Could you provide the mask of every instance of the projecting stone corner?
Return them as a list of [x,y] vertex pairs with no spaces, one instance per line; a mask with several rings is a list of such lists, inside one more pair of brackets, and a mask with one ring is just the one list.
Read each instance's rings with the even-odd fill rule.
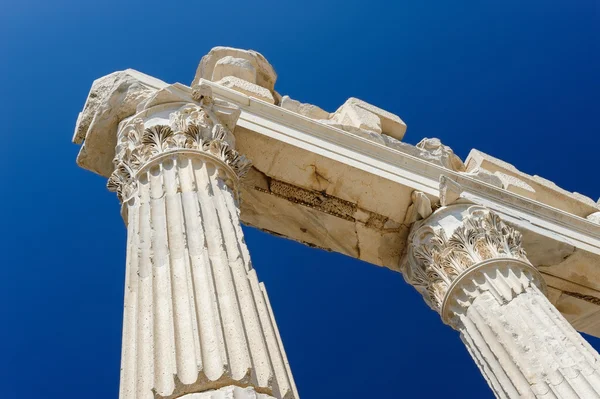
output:
[[423,138],[416,146],[416,148],[421,149],[420,157],[428,161],[439,165],[456,172],[465,172],[465,166],[460,158],[454,154],[454,151],[449,146],[443,145],[438,138]]
[[398,116],[356,98],[350,98],[333,113],[328,123],[334,126],[353,133],[357,133],[368,132],[378,134],[384,134],[398,140],[402,140],[406,130],[406,125]]
[[591,199],[578,193],[571,193],[559,187],[554,183],[537,175],[532,176],[522,172],[512,165],[508,163],[477,150],[473,149],[468,156],[465,162],[467,172],[480,171],[484,171],[498,178],[501,182],[504,189],[515,194],[540,202],[580,217],[584,218],[596,212],[600,211],[598,204]]
[[99,174],[107,177],[111,174],[113,169],[112,160],[116,143],[117,129],[120,122],[136,113],[138,106],[146,101],[158,90],[165,88],[168,84],[155,78],[132,69],[128,69],[124,71],[118,71],[98,79],[93,82],[84,107],[78,116],[72,142],[82,145],[77,160],[78,165]]

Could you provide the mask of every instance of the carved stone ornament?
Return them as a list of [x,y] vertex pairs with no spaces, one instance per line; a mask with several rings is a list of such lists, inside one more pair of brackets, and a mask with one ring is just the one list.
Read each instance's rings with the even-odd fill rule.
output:
[[[469,269],[490,259],[513,259],[529,265],[522,243],[521,233],[508,226],[494,213],[483,207],[476,205],[453,206],[459,210],[464,209],[459,215],[453,215],[447,219],[454,223],[459,222],[458,226],[447,227],[450,221],[446,220],[436,223],[436,213],[430,218],[415,223],[409,237],[406,256],[402,266],[405,279],[419,291],[431,308],[440,313],[451,285],[459,276]],[[435,212],[443,212],[453,207],[446,207]],[[452,233],[448,234],[449,229]]]
[[234,150],[235,140],[231,131],[240,113],[238,108],[228,103],[213,98],[209,88],[197,86],[193,90],[193,98],[200,103],[188,103],[169,115],[169,125],[163,124],[145,126],[143,118],[135,117],[126,123],[119,131],[115,157],[113,161],[115,168],[107,183],[108,189],[117,193],[120,201],[125,202],[137,191],[136,175],[142,168],[162,154],[185,150],[208,154],[229,166],[239,178],[245,175],[251,164],[247,158]]

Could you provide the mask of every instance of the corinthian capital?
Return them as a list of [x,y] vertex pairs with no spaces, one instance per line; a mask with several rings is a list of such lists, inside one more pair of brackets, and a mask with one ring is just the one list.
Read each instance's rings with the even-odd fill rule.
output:
[[194,103],[163,104],[146,110],[121,123],[117,136],[114,163],[115,169],[108,181],[107,187],[116,193],[122,202],[134,194],[137,186],[136,175],[151,164],[157,159],[161,159],[169,154],[185,151],[191,155],[204,156],[223,165],[231,177],[236,179],[244,175],[250,167],[250,161],[234,149],[235,139],[232,133],[240,113],[239,108],[224,101],[213,99],[210,87],[196,86],[193,91]]
[[[544,283],[528,260],[522,245],[522,234],[504,223],[500,217],[486,208],[476,205],[461,204],[441,208],[428,218],[414,224],[408,239],[407,251],[402,266],[406,281],[415,287],[423,296],[428,305],[442,315],[443,321],[448,321],[444,311],[449,301],[455,301],[451,294],[458,294],[456,289],[464,276],[483,270],[491,264],[496,272],[508,274],[508,266],[517,265],[519,275],[523,271],[539,285]],[[482,287],[468,287],[466,291],[479,289]],[[458,299],[468,303],[468,297]]]

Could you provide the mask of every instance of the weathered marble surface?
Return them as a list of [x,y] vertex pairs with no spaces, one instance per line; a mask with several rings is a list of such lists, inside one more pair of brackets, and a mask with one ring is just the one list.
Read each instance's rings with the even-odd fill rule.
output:
[[463,342],[498,399],[539,398],[579,398],[583,399],[600,398],[600,356],[575,330],[546,297],[546,283],[539,271],[530,263],[522,246],[522,235],[506,224],[495,214],[484,207],[465,203],[458,203],[439,209],[427,218],[414,224],[408,239],[406,256],[403,260],[403,272],[406,280],[420,292],[430,307],[439,313],[443,321],[460,332]]
[[[241,219],[243,223],[314,246],[338,252],[397,270],[408,232],[407,217],[414,190],[422,191],[435,209],[443,194],[454,201],[461,198],[490,207],[523,233],[524,246],[532,263],[537,266],[548,281],[550,298],[576,328],[600,337],[600,324],[595,316],[600,309],[600,274],[595,265],[600,264],[600,227],[594,214],[600,211],[598,204],[580,195],[567,192],[538,176],[527,176],[510,165],[474,150],[464,163],[447,146],[433,139],[416,146],[401,142],[404,121],[378,108],[355,99],[348,100],[335,114],[279,95],[275,90],[276,75],[266,59],[256,52],[218,47],[204,58],[193,80],[211,87],[215,97],[235,104],[241,108],[240,120],[233,132],[238,150],[252,160],[254,166],[241,188]],[[95,81],[83,111],[78,119],[74,141],[83,145],[78,160],[80,166],[108,177],[112,173],[118,123],[133,114],[170,102],[193,102],[192,88],[178,83],[171,85],[136,71],[129,70],[109,75]],[[461,187],[455,193],[440,183],[441,179]]]
[[250,162],[235,150],[235,138],[231,131],[241,114],[237,106],[214,98],[210,87],[199,85],[193,90],[191,102],[168,102],[139,111],[119,126],[113,172],[107,185],[111,191],[115,191],[126,212],[128,232],[120,399],[174,399],[186,394],[217,390],[206,397],[218,397],[297,399],[298,395],[264,286],[259,282],[251,261],[239,220],[239,177],[245,175]]
[[277,76],[274,69],[265,58],[262,54],[252,50],[244,50],[227,47],[215,47],[206,55],[202,58],[191,86],[199,83],[200,79],[212,81],[218,81],[223,78],[229,76],[233,76],[252,84],[254,84],[273,92]]
[[115,72],[94,81],[83,110],[78,115],[73,138],[73,142],[82,146],[76,160],[79,166],[105,176],[110,175],[114,167],[112,160],[116,144],[118,123],[135,113],[137,108],[156,93],[156,91],[169,85],[165,82],[131,69]]
[[585,217],[595,212],[599,211],[598,204],[590,198],[578,193],[572,193],[558,187],[555,183],[536,175],[531,176],[518,170],[515,166],[474,149],[470,153],[465,162],[467,171],[471,171],[477,169],[486,171],[499,177],[503,184],[503,188],[510,192],[526,197],[565,211],[578,216]]
[[251,388],[242,388],[235,386],[228,386],[220,389],[197,393],[181,396],[181,399],[276,399],[273,397],[265,394],[257,393]]

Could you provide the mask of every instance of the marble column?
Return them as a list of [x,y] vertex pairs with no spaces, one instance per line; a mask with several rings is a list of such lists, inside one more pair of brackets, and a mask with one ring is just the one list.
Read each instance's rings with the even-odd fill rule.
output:
[[258,280],[252,265],[239,220],[238,180],[249,168],[249,161],[235,151],[235,140],[232,132],[240,112],[235,106],[212,98],[209,87],[195,87],[193,93],[194,102],[162,104],[148,109],[122,122],[119,127],[114,171],[107,186],[118,194],[128,229],[125,304],[120,395],[121,399],[184,398],[294,398],[298,396],[264,286]]
[[481,206],[465,204],[443,207],[426,219],[415,223],[410,234],[405,258],[402,266],[405,279],[421,293],[429,306],[440,314],[443,321],[460,332],[461,338],[497,398],[600,398],[600,356],[564,318],[545,296],[545,284],[543,278],[527,259],[521,244],[521,234],[503,222],[496,214]]

